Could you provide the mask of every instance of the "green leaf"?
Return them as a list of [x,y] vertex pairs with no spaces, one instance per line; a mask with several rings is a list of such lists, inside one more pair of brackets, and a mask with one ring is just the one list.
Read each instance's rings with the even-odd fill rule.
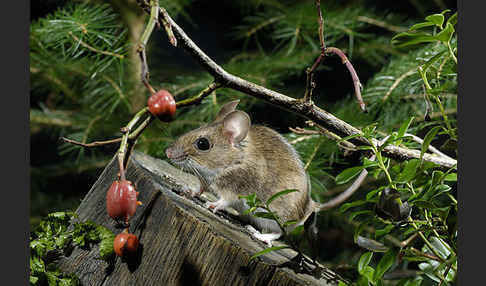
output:
[[434,26],[435,24],[431,22],[421,22],[423,23],[418,23],[413,25],[413,26],[409,28],[409,31],[412,31],[420,29],[426,27]]
[[364,252],[366,253],[362,254],[358,262],[358,272],[363,275],[364,268],[368,265],[371,260],[373,256],[373,252]]
[[379,163],[375,161],[373,161],[365,157],[363,160],[363,167],[365,168],[369,168],[379,166]]
[[353,167],[346,169],[336,176],[335,180],[336,182],[336,184],[342,184],[346,183],[359,174],[364,168],[363,166],[356,166],[358,167]]
[[406,183],[412,180],[415,176],[418,169],[420,165],[420,160],[416,159],[411,159],[405,163],[405,166],[402,172],[397,176],[395,181],[398,183]]
[[450,25],[455,26],[457,23],[457,14],[458,16],[457,12],[455,13],[450,17],[449,18],[446,23],[446,27],[447,25],[448,24],[452,24]]
[[362,200],[357,200],[359,201],[355,201],[348,203],[346,203],[341,206],[339,211],[342,212],[344,212],[350,208],[353,207],[359,206],[367,203],[366,201]]
[[439,130],[440,130],[441,126],[436,126],[432,128],[431,128],[425,136],[423,141],[421,149],[420,160],[422,160],[423,156],[423,155],[426,151]]
[[413,202],[414,207],[415,206],[429,210],[436,208],[436,207],[433,202],[425,200],[417,200]]
[[257,217],[264,218],[268,219],[275,220],[276,216],[275,214],[267,212],[256,212],[252,214]]
[[[365,266],[363,270],[361,275],[365,277],[366,277],[367,281],[372,281],[372,279],[375,269],[374,270],[371,266],[367,265],[368,266]],[[366,285],[368,285],[367,283]]]
[[444,15],[442,14],[432,14],[434,15],[430,15],[425,18],[427,21],[431,22],[438,27],[440,27],[442,30],[442,26],[444,22]]
[[259,201],[255,193],[245,196],[241,196],[240,194],[239,198],[242,198],[246,200],[247,204],[251,207],[252,207],[256,206]]
[[442,55],[448,51],[444,50],[440,52],[439,52],[427,61],[426,63],[422,65],[422,71],[425,73],[430,66],[438,60],[439,60]]
[[436,37],[425,33],[413,33],[405,32],[397,35],[392,38],[391,43],[391,44],[396,46],[397,47],[403,47],[424,43],[434,42],[438,40]]
[[266,205],[269,206],[273,201],[281,196],[288,194],[289,193],[296,192],[299,190],[294,189],[291,189],[287,190],[281,191],[273,195],[266,201]]
[[372,199],[381,191],[381,190],[385,188],[386,187],[379,187],[381,188],[368,192],[368,194],[366,196],[366,201],[369,202],[373,202],[376,201]]
[[447,218],[449,214],[449,212],[451,208],[450,206],[446,206],[448,207],[436,208],[431,210],[432,213],[438,215],[439,217],[442,221],[446,221]]
[[393,224],[389,224],[387,225],[382,229],[376,230],[375,235],[375,239],[376,239],[384,235],[389,233],[394,227],[394,225]]
[[384,255],[376,267],[375,270],[372,281],[376,282],[381,279],[384,273],[392,266],[396,259],[398,252],[394,249],[389,249]]
[[244,215],[252,213],[258,208],[255,206],[252,207],[244,211],[243,214],[246,214]]
[[[397,135],[398,138],[402,138],[405,134],[408,129],[414,118],[413,116],[408,119],[408,120],[403,123],[402,124],[399,129]],[[396,144],[397,146],[400,145],[402,140],[400,139],[396,141]]]
[[449,192],[451,189],[451,187],[447,185],[443,184],[439,184],[434,191],[434,195],[430,198],[432,199],[442,194]]
[[267,248],[261,251],[256,253],[251,257],[250,256],[250,261],[264,254],[268,253],[272,251],[281,250],[279,249],[291,248],[288,246],[276,246],[268,248]]
[[448,43],[450,41],[455,30],[451,23],[447,23],[445,29],[444,29],[439,33],[435,36],[436,38],[444,43]]
[[40,278],[30,275],[29,280],[31,284],[36,284],[39,279]]
[[444,181],[457,182],[457,173],[452,173],[448,174],[444,177]]
[[350,214],[348,218],[349,220],[350,221],[351,221],[356,217],[360,215],[365,215],[363,214],[370,215],[374,215],[374,212],[370,210],[362,210],[360,211],[354,212]]
[[288,221],[287,221],[283,223],[283,227],[288,227],[286,226],[292,225],[297,223],[297,220],[290,220]]

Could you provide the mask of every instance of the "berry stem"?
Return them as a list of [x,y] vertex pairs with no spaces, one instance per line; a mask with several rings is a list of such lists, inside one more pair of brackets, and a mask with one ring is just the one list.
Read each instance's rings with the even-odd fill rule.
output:
[[132,145],[134,141],[133,139],[129,141],[130,133],[132,129],[141,119],[144,115],[148,114],[149,116],[142,122],[138,128],[134,131],[135,137],[139,135],[150,122],[153,118],[149,111],[147,107],[145,107],[136,114],[129,122],[126,126],[121,129],[122,133],[123,133],[122,138],[119,149],[117,153],[118,161],[119,161],[120,173],[121,180],[125,180],[125,169],[131,149]]

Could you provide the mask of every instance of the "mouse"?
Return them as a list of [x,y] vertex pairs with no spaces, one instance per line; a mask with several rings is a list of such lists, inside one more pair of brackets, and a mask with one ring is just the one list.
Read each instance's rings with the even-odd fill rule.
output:
[[192,196],[201,195],[205,190],[214,194],[220,199],[213,202],[207,202],[205,206],[215,212],[232,208],[238,212],[243,221],[249,223],[246,227],[255,238],[271,246],[273,241],[281,237],[283,233],[277,222],[273,220],[254,216],[245,212],[249,207],[241,196],[246,196],[254,193],[263,202],[267,201],[272,195],[285,190],[297,190],[279,197],[270,206],[271,211],[277,214],[282,222],[291,221],[297,222],[286,227],[287,233],[303,223],[315,211],[319,211],[321,205],[311,199],[311,186],[309,177],[297,152],[283,136],[271,128],[261,125],[252,125],[250,117],[247,113],[241,110],[235,110],[240,100],[234,100],[223,105],[213,121],[198,128],[190,131],[177,138],[165,151],[167,157],[171,163],[190,173],[194,174],[201,182],[201,188],[197,191],[189,191]]

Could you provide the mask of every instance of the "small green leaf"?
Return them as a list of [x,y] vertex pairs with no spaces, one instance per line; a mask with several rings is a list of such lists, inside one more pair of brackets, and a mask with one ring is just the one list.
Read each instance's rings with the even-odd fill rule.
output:
[[291,248],[288,246],[276,246],[268,248],[267,248],[261,251],[256,253],[251,257],[250,256],[250,261],[264,254],[268,253],[272,251],[281,250],[279,249]]
[[394,225],[393,224],[389,224],[387,225],[382,229],[376,230],[375,235],[375,239],[376,239],[384,235],[389,233],[394,227]]
[[447,43],[451,40],[452,36],[455,31],[455,30],[451,23],[447,23],[445,29],[444,29],[439,33],[436,36],[437,40],[439,40],[443,42],[443,43]]
[[417,200],[413,202],[413,205],[418,207],[430,210],[436,208],[436,207],[433,202],[425,200]]
[[294,189],[291,189],[287,190],[281,191],[273,195],[266,201],[266,205],[269,206],[273,201],[281,196],[285,195],[289,193],[296,192],[298,192],[298,190]]
[[426,27],[434,26],[435,24],[431,22],[424,22],[415,24],[411,27],[410,27],[409,31],[412,31],[420,29]]
[[442,194],[449,192],[451,189],[451,187],[445,184],[441,184],[437,186],[435,190],[435,194],[430,198],[434,198]]
[[373,252],[364,252],[366,253],[362,254],[358,262],[358,272],[363,275],[364,268],[368,265],[371,260],[373,256]]
[[364,204],[367,203],[366,201],[362,200],[357,200],[359,201],[355,201],[348,203],[343,204],[340,208],[340,212],[344,212],[350,208],[353,207],[359,206]]
[[402,172],[397,176],[395,181],[398,183],[406,183],[412,180],[415,176],[418,169],[420,165],[420,160],[416,159],[411,159],[405,163],[405,166]]
[[359,174],[364,168],[363,166],[356,166],[358,167],[353,167],[346,169],[336,176],[335,180],[336,182],[336,184],[342,184],[346,183]]
[[31,284],[36,284],[39,279],[40,278],[30,275],[29,280]]
[[439,130],[440,130],[441,126],[436,126],[432,128],[431,128],[425,136],[423,141],[421,149],[420,160],[422,160],[423,156],[423,155],[426,151]]
[[[397,136],[398,138],[402,138],[405,134],[408,129],[414,118],[413,116],[411,117],[401,125],[398,131]],[[401,139],[400,139],[396,141],[396,144],[397,146],[401,144]]]
[[404,47],[417,44],[425,43],[434,42],[438,40],[436,37],[425,33],[413,33],[405,32],[397,35],[393,37],[391,41],[392,45],[394,45],[398,47]]
[[396,259],[396,257],[398,253],[395,249],[389,249],[384,255],[376,267],[375,270],[372,281],[376,282],[381,279],[384,273],[392,266]]
[[[362,275],[363,276],[368,280],[366,281],[372,281],[372,278],[375,270],[370,266],[368,265],[364,267]],[[370,284],[365,284],[368,285]]]
[[375,197],[384,187],[379,187],[381,188],[368,192],[368,194],[366,196],[366,201],[370,202],[374,202],[376,200],[373,200]]
[[297,220],[290,220],[288,221],[287,221],[283,223],[283,227],[288,227],[286,226],[292,225],[297,223]]
[[430,66],[434,63],[439,60],[442,55],[446,52],[446,50],[442,50],[444,51],[439,52],[431,58],[424,64],[422,66],[422,71],[425,73]]
[[350,221],[351,221],[356,217],[360,215],[374,215],[374,212],[370,210],[363,210],[355,212],[354,212],[350,214],[348,218],[349,220]]
[[276,216],[275,214],[267,212],[256,212],[252,214],[257,217],[264,218],[268,219],[275,220]]
[[375,161],[373,161],[365,157],[363,160],[363,167],[365,168],[369,168],[379,166],[379,163]]
[[440,27],[442,30],[442,26],[444,22],[444,15],[442,14],[432,14],[434,15],[430,15],[425,18],[427,21],[431,22],[438,27]]
[[244,215],[252,213],[258,208],[255,206],[252,207],[244,211],[243,214],[246,214]]
[[449,173],[451,174],[447,174],[444,179],[444,181],[457,182],[457,173]]
[[455,13],[450,17],[449,18],[446,23],[446,25],[448,24],[452,24],[450,25],[455,26],[457,23],[457,14],[458,16],[457,12]]

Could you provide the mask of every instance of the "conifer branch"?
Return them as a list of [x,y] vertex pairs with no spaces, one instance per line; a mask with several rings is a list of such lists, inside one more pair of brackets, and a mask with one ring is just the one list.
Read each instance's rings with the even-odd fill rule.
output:
[[73,34],[72,31],[69,31],[68,33],[74,40],[79,42],[79,44],[88,49],[96,53],[102,54],[119,58],[119,59],[123,59],[124,57],[124,55],[122,55],[107,51],[99,50],[82,41],[82,40]]
[[[215,81],[221,84],[225,87],[240,91],[254,97],[258,98],[292,112],[313,121],[317,124],[342,137],[353,135],[363,135],[362,131],[336,117],[330,113],[318,107],[311,103],[305,102],[301,99],[296,99],[253,83],[231,74],[226,71],[216,63],[200,49],[176,22],[166,13],[159,13],[159,20],[168,22],[171,26],[173,32],[179,43],[179,46],[195,58],[202,67],[215,78]],[[420,151],[396,146],[392,145],[388,145],[381,151],[387,156],[403,160],[416,158],[420,158]],[[431,162],[443,167],[448,168],[455,166],[458,162],[455,160],[449,160],[445,158],[424,153],[423,160]],[[370,145],[367,139],[362,136],[358,136],[349,140],[358,145]],[[150,13],[150,6],[146,0],[137,0],[138,5],[147,13]],[[376,139],[372,139],[375,146],[380,142]]]

